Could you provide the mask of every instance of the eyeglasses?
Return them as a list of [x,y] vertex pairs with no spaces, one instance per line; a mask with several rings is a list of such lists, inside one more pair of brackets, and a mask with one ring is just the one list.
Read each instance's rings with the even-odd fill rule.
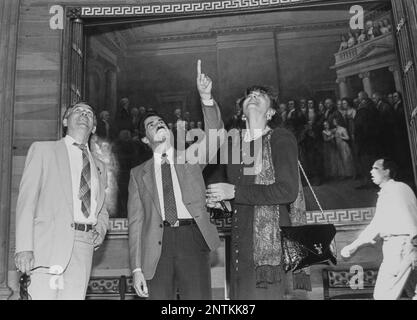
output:
[[[19,284],[20,288],[19,293],[20,297],[19,300],[32,300],[32,298],[28,292],[28,287],[30,286],[31,282],[31,280],[30,275],[29,275],[25,273],[23,274],[22,274],[19,280]],[[42,268],[50,269],[47,267],[39,266],[34,268],[30,270],[33,271]]]

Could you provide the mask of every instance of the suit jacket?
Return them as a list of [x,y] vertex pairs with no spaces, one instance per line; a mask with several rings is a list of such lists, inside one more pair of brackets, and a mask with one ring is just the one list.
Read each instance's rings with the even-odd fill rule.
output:
[[[69,262],[72,252],[75,231],[72,225],[74,221],[73,216],[73,201],[71,176],[68,151],[64,139],[58,141],[34,142],[29,149],[20,186],[16,210],[16,253],[24,251],[34,251],[35,265],[47,267],[60,266],[65,269]],[[94,159],[95,165],[91,165],[91,170],[97,170],[97,175],[99,179],[97,205],[96,211],[97,221],[95,228],[100,235],[100,243],[104,239],[108,226],[109,217],[104,203],[106,183],[106,173],[105,166],[99,159]]]
[[[130,174],[128,208],[130,265],[132,271],[141,267],[146,281],[153,278],[161,253],[163,230],[163,223],[154,171],[154,159],[152,158],[139,166],[132,169]],[[210,222],[210,218],[206,206],[206,190],[202,172],[204,164],[188,162],[191,153],[197,144],[193,144],[185,153],[176,153],[177,163],[174,164],[182,194],[182,200],[187,209],[195,220],[209,248],[214,251],[220,244],[219,236],[215,225]],[[207,129],[223,129],[223,124],[217,104],[212,107],[202,107],[205,121],[206,137],[199,144],[204,146],[205,155],[217,156],[213,149],[217,149],[218,140],[214,141],[207,141]],[[224,136],[220,136],[220,144],[224,142]]]

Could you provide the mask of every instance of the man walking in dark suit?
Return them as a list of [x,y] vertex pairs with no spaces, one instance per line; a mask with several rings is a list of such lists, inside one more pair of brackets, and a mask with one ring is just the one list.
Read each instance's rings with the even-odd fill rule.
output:
[[206,159],[206,154],[216,156],[218,138],[208,141],[207,129],[223,129],[223,124],[218,106],[211,98],[212,81],[201,72],[201,62],[198,61],[197,87],[202,101],[206,132],[206,137],[182,153],[174,150],[170,131],[164,120],[156,113],[147,113],[140,122],[140,132],[143,142],[153,149],[153,158],[131,170],[128,205],[130,262],[136,291],[139,296],[153,299],[174,300],[178,291],[181,299],[211,299],[211,283],[209,257],[210,250],[215,250],[221,243],[215,226],[210,221],[205,202],[205,186],[201,170],[208,161],[190,163],[191,158],[195,155],[193,146],[202,145],[200,160]]

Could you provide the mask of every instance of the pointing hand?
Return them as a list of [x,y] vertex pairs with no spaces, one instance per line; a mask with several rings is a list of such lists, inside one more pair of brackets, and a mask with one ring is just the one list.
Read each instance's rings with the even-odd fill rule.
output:
[[197,62],[197,86],[201,99],[211,99],[212,84],[212,80],[207,76],[201,72],[201,62],[200,58]]

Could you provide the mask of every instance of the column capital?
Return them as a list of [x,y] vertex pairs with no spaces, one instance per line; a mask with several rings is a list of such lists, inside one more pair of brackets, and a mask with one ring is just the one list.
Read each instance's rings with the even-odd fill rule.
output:
[[336,79],[336,83],[338,84],[345,83],[347,82],[347,78],[345,77],[339,77]]
[[390,72],[395,73],[393,72],[397,72],[399,71],[399,67],[396,65],[390,65],[392,66],[388,66],[390,67],[388,68]]
[[81,7],[68,7],[66,14],[67,17],[71,19],[75,19],[75,22],[80,23],[82,23],[82,20],[80,19],[81,13]]
[[371,73],[370,71],[366,71],[366,72],[359,73],[359,75],[358,75],[360,79],[369,78],[370,78],[371,74]]

